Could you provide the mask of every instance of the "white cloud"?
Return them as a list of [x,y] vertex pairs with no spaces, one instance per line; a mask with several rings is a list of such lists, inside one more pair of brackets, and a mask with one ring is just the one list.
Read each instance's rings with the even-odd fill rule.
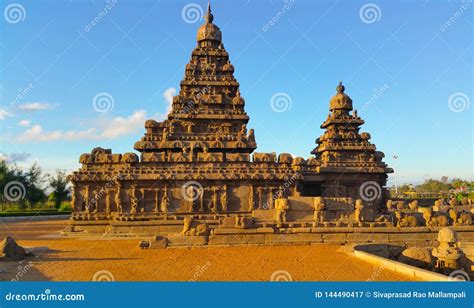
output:
[[127,118],[117,117],[108,122],[106,126],[100,135],[102,139],[111,139],[134,132],[139,128],[143,128],[146,117],[146,112],[143,110],[137,110],[132,115]]
[[23,162],[27,160],[27,159],[31,157],[31,155],[30,153],[26,153],[22,152],[24,153],[9,153],[11,154],[4,153],[0,153],[0,160],[3,161],[10,163],[15,162],[13,163]]
[[50,110],[55,108],[55,105],[49,104],[47,103],[34,102],[30,103],[27,103],[19,105],[18,106],[17,108],[20,110],[28,112],[31,112],[43,110]]
[[168,88],[164,91],[163,96],[167,104],[166,107],[166,116],[171,110],[173,100],[173,96],[175,95],[177,91],[176,88],[172,87],[171,87],[169,88]]
[[4,109],[0,108],[0,120],[4,120],[7,116],[11,116],[11,113]]
[[146,117],[146,112],[143,110],[138,110],[128,117],[117,117],[110,119],[101,119],[101,123],[106,123],[98,126],[100,128],[92,128],[85,130],[75,130],[65,131],[59,130],[46,132],[41,125],[34,125],[18,136],[17,140],[20,142],[34,141],[39,142],[47,142],[63,140],[65,141],[84,140],[94,140],[113,139],[133,133],[143,127]]
[[30,120],[23,120],[19,121],[18,125],[23,127],[27,127],[30,126],[31,122]]

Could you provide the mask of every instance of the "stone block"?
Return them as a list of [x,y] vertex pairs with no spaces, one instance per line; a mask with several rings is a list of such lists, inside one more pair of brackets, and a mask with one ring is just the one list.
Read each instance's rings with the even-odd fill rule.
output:
[[209,236],[209,245],[241,245],[248,244],[244,235],[213,235]]
[[250,244],[264,244],[265,242],[265,234],[246,234],[245,237],[247,243]]
[[288,197],[290,208],[291,210],[296,211],[314,211],[313,202],[314,197],[293,196],[289,197]]
[[346,234],[342,233],[343,234],[323,234],[322,237],[322,241],[325,243],[337,243],[342,244],[346,243]]
[[373,241],[373,234],[367,233],[348,233],[346,237],[346,241],[349,243],[368,243]]
[[266,234],[271,234],[275,232],[273,228],[269,227],[264,227],[260,228],[257,228],[257,233]]
[[208,242],[208,237],[206,236],[188,236],[178,235],[173,234],[168,236],[168,246],[199,246],[206,245]]
[[220,228],[218,229],[214,229],[213,231],[214,235],[225,235],[229,234],[234,235],[239,234],[256,233],[257,231],[257,229],[249,229],[231,228]]
[[378,233],[373,233],[372,236],[372,242],[377,243],[388,243],[389,239],[389,235],[388,234]]

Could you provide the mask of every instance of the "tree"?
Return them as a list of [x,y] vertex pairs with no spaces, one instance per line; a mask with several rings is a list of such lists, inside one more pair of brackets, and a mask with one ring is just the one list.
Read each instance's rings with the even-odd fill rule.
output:
[[67,186],[68,182],[67,177],[65,172],[61,171],[57,171],[55,176],[50,176],[49,179],[49,184],[53,191],[51,195],[54,195],[55,205],[56,208],[59,208],[61,202],[66,200],[68,196],[68,192]]
[[42,170],[36,162],[25,172],[26,177],[26,181],[25,185],[26,189],[26,198],[31,203],[31,207],[36,203],[46,200],[46,195],[42,187],[43,186],[45,177]]

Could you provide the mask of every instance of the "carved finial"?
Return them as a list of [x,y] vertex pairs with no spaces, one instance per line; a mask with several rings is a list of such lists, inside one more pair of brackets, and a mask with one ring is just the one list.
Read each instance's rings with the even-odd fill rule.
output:
[[339,84],[336,89],[338,93],[344,93],[345,89],[345,88],[342,83],[342,81],[340,81]]
[[211,12],[211,6],[210,1],[208,1],[207,10],[206,16],[205,17],[206,23],[211,23],[213,22],[213,18],[214,18]]

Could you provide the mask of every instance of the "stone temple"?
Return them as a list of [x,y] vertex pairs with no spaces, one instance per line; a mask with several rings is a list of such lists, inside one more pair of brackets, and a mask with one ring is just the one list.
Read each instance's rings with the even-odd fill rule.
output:
[[221,31],[214,23],[214,18],[208,6],[204,24],[197,31],[197,44],[186,67],[179,93],[173,98],[172,109],[164,122],[149,120],[145,122],[146,133],[133,147],[140,155],[134,153],[114,154],[110,149],[96,148],[80,157],[81,168],[69,177],[74,188],[72,196],[73,211],[68,233],[104,233],[112,235],[148,235],[165,237],[169,244],[203,245],[210,243],[226,243],[230,238],[247,243],[263,241],[263,235],[311,233],[315,228],[321,232],[324,228],[361,226],[387,223],[387,219],[380,219],[387,197],[386,185],[387,173],[394,172],[382,160],[384,156],[370,141],[370,134],[359,131],[364,122],[358,115],[341,82],[329,103],[329,114],[320,127],[325,131],[316,141],[316,147],[311,151],[312,157],[306,159],[288,154],[257,153],[256,131],[247,127],[249,117],[245,110],[246,102],[239,90],[239,84],[234,77],[234,67],[223,44]]

